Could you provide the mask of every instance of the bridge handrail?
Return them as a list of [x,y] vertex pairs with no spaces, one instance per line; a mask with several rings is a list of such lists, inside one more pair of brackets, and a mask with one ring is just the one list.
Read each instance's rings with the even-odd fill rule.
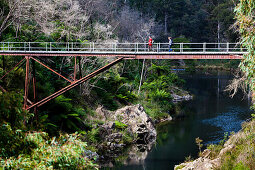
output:
[[[80,42],[0,42],[0,51],[5,52],[37,52],[39,51],[50,52],[60,51],[64,53],[72,51],[74,52],[79,51],[85,52],[83,53],[90,52],[111,52],[115,53],[120,52],[141,53],[151,51],[149,52],[154,52],[161,53],[168,52],[169,48],[168,43],[153,43],[151,49],[148,48],[148,43],[133,43],[135,42],[127,43],[109,43],[87,42],[82,43]],[[175,52],[179,53],[200,52],[228,53],[239,52],[246,52],[247,50],[241,47],[240,43],[208,43],[172,43],[171,49]]]

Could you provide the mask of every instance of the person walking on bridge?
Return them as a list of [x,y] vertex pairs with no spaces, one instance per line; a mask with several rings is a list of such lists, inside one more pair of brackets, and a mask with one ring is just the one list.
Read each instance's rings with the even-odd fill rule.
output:
[[152,43],[153,41],[151,36],[149,36],[148,47],[150,52],[152,49]]
[[168,42],[169,52],[173,51],[171,48],[173,41],[172,42],[172,37],[168,37],[169,43]]

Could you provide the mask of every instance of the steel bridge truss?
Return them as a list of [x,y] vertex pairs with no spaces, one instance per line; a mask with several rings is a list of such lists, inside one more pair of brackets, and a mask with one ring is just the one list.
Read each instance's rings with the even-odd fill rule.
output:
[[[25,56],[22,60],[18,62],[15,66],[5,73],[0,79],[1,80],[3,80],[11,71],[16,70],[24,64],[25,64],[26,71],[25,80],[24,99],[24,103],[23,108],[26,110],[31,110],[33,107],[35,115],[37,115],[37,108],[57,97],[69,90],[85,82],[101,73],[123,60],[123,56],[118,58],[106,65],[87,75],[83,77],[79,77],[79,79],[78,80],[76,76],[77,72],[77,56],[74,56],[74,68],[73,77],[71,77],[71,79],[64,76],[51,68],[45,64],[34,57],[32,56]],[[54,93],[47,97],[43,99],[38,101],[37,98],[36,86],[35,63],[39,63],[42,66],[70,83],[70,84]],[[30,75],[32,75],[33,91],[33,101],[32,101],[28,99],[30,80]],[[6,92],[6,90],[1,86],[0,85],[0,89],[4,92]],[[31,62],[32,64],[32,71],[31,73],[30,66]]]

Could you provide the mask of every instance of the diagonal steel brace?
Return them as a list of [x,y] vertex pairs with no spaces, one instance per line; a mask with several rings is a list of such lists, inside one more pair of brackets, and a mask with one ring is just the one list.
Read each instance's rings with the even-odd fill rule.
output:
[[92,78],[108,69],[114,65],[118,63],[122,60],[123,60],[123,57],[122,57],[120,58],[119,58],[105,66],[84,77],[80,79],[65,87],[51,95],[43,99],[42,100],[31,105],[26,107],[27,111],[28,110],[34,107],[39,107],[51,100],[59,96],[69,90]]

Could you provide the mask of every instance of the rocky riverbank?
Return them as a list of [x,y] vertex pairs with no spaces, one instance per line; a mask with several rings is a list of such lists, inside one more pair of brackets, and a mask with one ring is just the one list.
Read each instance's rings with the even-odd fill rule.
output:
[[255,137],[255,118],[251,122],[244,122],[242,130],[235,134],[231,135],[227,141],[222,145],[221,144],[215,145],[209,145],[206,150],[204,150],[198,159],[175,166],[174,170],[189,170],[193,169],[200,170],[225,169],[254,169],[255,165],[255,160],[254,156],[255,150],[255,143],[254,145]]

